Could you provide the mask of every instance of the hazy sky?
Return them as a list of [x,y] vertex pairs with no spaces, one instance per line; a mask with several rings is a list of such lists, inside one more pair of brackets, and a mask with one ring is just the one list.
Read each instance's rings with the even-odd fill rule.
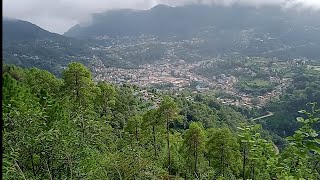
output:
[[309,8],[319,10],[320,8],[320,0],[3,0],[3,6],[4,16],[29,21],[49,31],[62,34],[75,24],[88,21],[91,15],[89,14],[101,12],[112,9],[126,8],[143,9],[148,9],[158,4],[166,4],[174,6],[193,3],[212,4],[220,4],[229,5],[235,3],[257,6],[272,4],[278,5],[284,7],[290,7]]

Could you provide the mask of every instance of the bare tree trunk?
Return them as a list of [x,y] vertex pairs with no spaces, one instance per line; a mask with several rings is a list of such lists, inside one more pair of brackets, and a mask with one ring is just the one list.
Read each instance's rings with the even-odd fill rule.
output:
[[[192,165],[188,163],[188,167],[189,173],[193,174],[192,173]],[[189,156],[188,154],[187,162],[192,161],[190,159],[191,155]],[[189,144],[189,148],[191,151],[192,147],[192,143]]]
[[108,108],[108,104],[107,100],[105,100],[103,110],[104,108],[104,113],[107,118]]
[[224,145],[222,142],[222,146],[221,159],[222,172],[222,176],[225,177],[225,170],[224,157]]
[[80,101],[80,95],[79,80],[78,74],[76,71],[75,78],[75,85],[76,95],[76,99],[78,102],[79,104],[79,108],[81,104]]
[[252,169],[252,180],[255,180],[255,168],[253,164]]
[[157,157],[157,153],[156,144],[156,137],[155,130],[155,126],[154,125],[152,126],[153,140],[154,151],[155,159]]
[[53,179],[49,168],[48,161],[46,161],[46,166],[49,176],[50,180],[52,180]]
[[194,165],[195,169],[195,173],[197,174],[198,177],[197,164],[198,160],[197,149],[198,145],[196,140],[194,144],[195,145],[194,149],[195,147],[194,152],[195,164]]
[[169,131],[169,120],[167,116],[167,144],[168,158],[168,170],[169,176],[171,173],[171,159],[170,146]]
[[78,75],[76,72],[75,76],[75,80],[76,94],[76,98],[78,99],[79,98],[79,94],[78,81]]
[[29,154],[31,161],[32,167],[33,175],[36,176],[35,167],[34,166],[33,155],[30,149],[29,150]]
[[138,128],[136,124],[135,128],[135,132],[137,143],[139,141],[138,132]]
[[18,163],[16,163],[18,162],[14,160],[15,164],[14,164],[20,172],[24,180],[26,180],[26,178]]
[[246,150],[244,144],[243,147],[243,167],[242,174],[243,180],[245,180],[245,173],[246,159]]
[[73,173],[72,168],[73,170],[72,163],[71,159],[69,155],[69,153],[67,156],[70,170],[70,179],[73,179]]
[[319,162],[319,161],[317,161],[314,166],[312,170],[313,173],[314,169],[315,171],[317,166]]

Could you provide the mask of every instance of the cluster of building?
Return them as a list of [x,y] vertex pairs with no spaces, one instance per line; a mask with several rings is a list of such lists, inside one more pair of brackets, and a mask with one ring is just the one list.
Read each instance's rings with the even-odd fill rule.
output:
[[[242,92],[234,91],[235,92],[230,92],[228,93],[236,98],[229,99],[231,98],[221,98],[219,97],[216,99],[224,104],[228,104],[237,106],[241,106],[251,108],[253,107],[260,108],[266,105],[271,99],[278,98],[289,85],[291,83],[292,79],[288,78],[284,78],[282,79],[276,79],[276,80],[279,84],[270,92],[268,92],[263,95],[255,97],[256,96],[249,95]],[[270,81],[274,80],[274,78],[270,77]]]
[[[243,61],[244,65],[242,66],[235,65],[235,67],[221,74],[209,77],[204,76],[197,72],[197,69],[206,68],[211,68],[210,65],[214,68],[218,68],[219,62],[226,61],[219,58],[213,58],[209,60],[204,60],[200,57],[198,61],[187,62],[177,56],[174,47],[182,47],[184,43],[189,44],[201,43],[201,39],[196,39],[181,41],[163,42],[155,37],[141,36],[140,41],[122,38],[123,39],[111,39],[111,45],[102,48],[92,47],[95,50],[112,50],[114,56],[125,57],[123,51],[130,53],[126,49],[139,53],[147,50],[154,45],[165,45],[166,50],[161,59],[151,63],[145,63],[129,68],[105,67],[101,61],[97,59],[98,63],[94,63],[93,67],[94,77],[96,81],[107,81],[116,84],[122,84],[127,83],[143,87],[156,87],[159,89],[182,91],[186,89],[192,89],[194,93],[200,93],[215,90],[219,90],[233,97],[234,98],[218,98],[222,103],[240,106],[257,107],[262,107],[271,99],[279,96],[282,92],[290,83],[290,79],[282,79],[278,77],[276,70],[298,65],[305,64],[305,60],[284,61],[272,60],[273,64],[266,60],[254,58],[252,59],[248,57]],[[270,75],[262,79],[276,87],[273,90],[257,97],[239,91],[235,86],[239,81],[238,77],[243,76],[253,78],[257,76],[257,69],[262,73]],[[148,92],[140,92],[144,94],[142,98],[146,100],[153,98]],[[254,71],[246,62],[255,63],[254,66],[257,67]],[[101,41],[109,37],[100,37]],[[126,42],[121,44],[120,40]],[[190,54],[190,52],[185,52]]]
[[[213,87],[213,82],[206,78],[192,72],[192,69],[199,66],[205,62],[186,63],[182,60],[178,61],[180,62],[171,63],[167,61],[163,61],[160,63],[140,65],[139,68],[131,69],[127,69],[117,68],[113,67],[107,68],[102,65],[93,67],[94,75],[95,73],[95,80],[100,81],[106,81],[118,84],[128,83],[136,85],[142,87],[150,87],[156,85],[167,85],[172,88],[176,89],[180,89],[184,87],[189,86],[191,82],[195,81],[204,84],[208,87]],[[204,90],[199,85],[196,89]]]
[[[176,62],[171,62],[166,60],[152,64],[145,64],[138,67],[140,68],[126,69],[112,67],[108,68],[104,67],[103,62],[96,62],[93,68],[96,81],[107,81],[116,84],[121,84],[128,83],[142,87],[152,87],[156,86],[158,87],[163,86],[172,90],[176,90],[180,91],[190,87],[191,83],[196,83],[194,93],[205,92],[212,90],[220,90],[234,97],[235,98],[218,98],[218,100],[225,104],[240,106],[254,107],[262,107],[273,98],[278,97],[289,84],[291,79],[281,79],[278,77],[270,76],[269,79],[270,83],[278,85],[271,91],[261,96],[255,97],[251,95],[240,92],[235,88],[235,84],[239,81],[236,77],[231,75],[221,74],[217,76],[213,76],[212,79],[201,76],[193,71],[196,68],[208,63],[209,60],[192,63],[187,63],[183,60]],[[154,96],[146,91],[143,90],[141,98],[146,101],[152,100],[153,102],[160,102],[160,100],[156,101]],[[157,103],[154,106],[157,107]]]

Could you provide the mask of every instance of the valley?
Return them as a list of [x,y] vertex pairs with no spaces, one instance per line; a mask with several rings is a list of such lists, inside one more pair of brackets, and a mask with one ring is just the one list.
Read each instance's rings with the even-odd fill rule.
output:
[[[2,120],[3,180],[18,179],[155,179],[178,180],[187,179],[216,180],[320,179],[320,144],[319,137],[320,108],[320,20],[320,11],[287,6],[289,2],[302,7],[302,1],[285,1],[287,5],[264,4],[260,7],[244,4],[239,0],[227,5],[211,4],[200,3],[172,6],[159,4],[149,9],[117,9],[110,7],[106,12],[89,8],[99,1],[91,1],[84,7],[80,1],[59,1],[52,7],[42,9],[42,1],[29,3],[33,10],[25,12],[28,17],[39,14],[38,18],[56,27],[58,20],[50,21],[50,9],[61,17],[70,29],[63,34],[50,32],[28,21],[9,18],[3,20],[2,75]],[[85,11],[91,11],[92,15],[86,15]],[[13,3],[12,8],[20,11]]]
[[[145,88],[155,88],[159,90],[177,92],[186,92],[210,94],[215,95],[220,102],[226,104],[251,108],[255,107],[260,108],[265,106],[270,100],[279,98],[289,85],[296,74],[296,69],[308,67],[316,69],[318,61],[305,58],[285,59],[234,54],[225,55],[206,54],[201,52],[201,48],[206,40],[198,38],[194,38],[189,40],[179,40],[173,41],[174,37],[170,40],[164,40],[158,37],[150,36],[140,36],[138,37],[112,38],[110,37],[96,37],[97,42],[95,47],[91,47],[95,54],[91,60],[91,68],[95,81],[104,81],[116,84],[130,84]],[[123,64],[113,66],[109,61],[121,63]]]

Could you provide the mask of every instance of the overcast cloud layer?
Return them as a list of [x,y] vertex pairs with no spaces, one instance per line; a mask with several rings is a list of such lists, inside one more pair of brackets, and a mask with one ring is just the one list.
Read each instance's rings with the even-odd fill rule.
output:
[[62,34],[75,24],[82,23],[88,21],[91,13],[97,13],[112,9],[126,8],[141,9],[148,9],[158,4],[165,4],[175,6],[194,3],[209,4],[217,4],[230,5],[236,3],[253,6],[274,5],[278,5],[284,7],[289,7],[308,8],[316,10],[320,10],[320,0],[3,0],[3,6],[4,16],[29,21],[49,31]]

